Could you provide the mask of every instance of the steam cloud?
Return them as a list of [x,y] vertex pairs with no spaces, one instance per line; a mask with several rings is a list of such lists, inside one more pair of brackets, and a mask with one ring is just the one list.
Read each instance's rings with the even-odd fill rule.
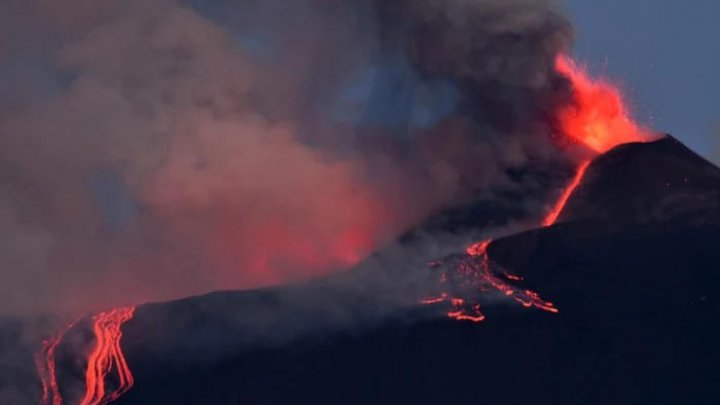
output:
[[249,288],[308,277],[347,267],[438,209],[488,194],[497,187],[516,187],[504,173],[535,158],[553,157],[548,116],[566,98],[567,86],[553,71],[554,57],[571,42],[571,27],[553,0],[357,0],[245,1],[159,0],[155,1],[13,0],[0,3],[0,269],[0,313],[85,310],[96,307],[174,298],[219,289]]

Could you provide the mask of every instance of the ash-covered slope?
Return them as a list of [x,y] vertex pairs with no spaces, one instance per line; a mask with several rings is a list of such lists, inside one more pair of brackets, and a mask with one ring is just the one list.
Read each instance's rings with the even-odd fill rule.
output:
[[[669,137],[653,143],[623,145],[595,160],[565,209],[560,224],[495,240],[487,250],[495,267],[524,278],[514,284],[536,291],[557,306],[559,314],[523,308],[509,298],[482,292],[484,323],[461,322],[445,317],[446,308],[418,304],[436,286],[437,276],[426,262],[448,253],[448,246],[394,245],[347,273],[290,286],[247,292],[221,292],[174,302],[139,306],[133,319],[124,325],[122,345],[135,379],[135,386],[115,403],[120,404],[269,404],[292,403],[336,404],[401,403],[440,404],[639,404],[718,403],[720,399],[720,348],[720,274],[716,265],[720,260],[720,216],[717,209],[720,171],[673,139]],[[64,399],[74,398],[83,368],[74,352],[80,342],[90,342],[89,325],[77,325],[58,348],[58,377]],[[460,241],[447,240],[458,253],[464,247]],[[487,221],[486,216],[473,213],[465,217]],[[453,211],[451,218],[462,218],[464,214]],[[469,223],[460,228],[483,228]]]
[[[217,294],[176,303],[142,307],[126,327],[126,351],[136,377],[136,386],[118,404],[203,403],[246,404],[302,403],[553,404],[639,404],[717,403],[720,399],[720,348],[720,275],[716,265],[720,260],[720,216],[716,214],[720,171],[670,137],[653,143],[624,145],[593,162],[585,181],[570,201],[561,224],[501,239],[490,245],[490,257],[505,268],[524,277],[523,284],[553,301],[561,311],[557,314],[520,308],[501,299],[482,308],[489,318],[483,323],[464,323],[444,318],[428,308],[395,305],[398,310],[380,317],[358,316],[368,322],[357,322],[358,314],[382,313],[382,302],[359,293],[348,301],[347,292],[327,295],[333,282],[293,287],[295,292],[279,291]],[[316,333],[284,334],[318,321],[317,309],[330,312],[335,306],[338,316]],[[356,313],[343,312],[337,302],[357,302]],[[201,314],[179,323],[171,317],[190,313]],[[240,316],[246,324],[242,329],[228,320]],[[236,348],[227,347],[229,335],[239,342]],[[257,329],[257,319],[269,320],[264,329]]]

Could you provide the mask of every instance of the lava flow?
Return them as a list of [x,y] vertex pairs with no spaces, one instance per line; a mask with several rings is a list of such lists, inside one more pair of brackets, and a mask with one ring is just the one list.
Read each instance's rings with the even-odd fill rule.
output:
[[79,317],[76,321],[69,322],[55,335],[43,341],[41,351],[35,355],[35,361],[42,385],[42,404],[62,405],[62,398],[57,381],[55,355],[58,346],[65,335],[80,319]]
[[[120,344],[122,336],[121,328],[123,324],[132,318],[135,310],[135,306],[113,309],[93,316],[93,330],[95,341],[95,345],[88,357],[85,375],[85,394],[79,405],[96,405],[109,403],[117,399],[131,388],[134,382],[133,377],[123,353]],[[63,399],[58,385],[55,353],[57,348],[69,330],[73,328],[80,319],[69,323],[54,336],[44,341],[41,351],[36,355],[36,364],[42,385],[42,405],[63,405]],[[107,376],[115,366],[118,384],[115,389],[108,393],[106,382]]]
[[547,227],[554,225],[558,219],[569,199],[577,188],[578,188],[583,179],[586,172],[592,161],[589,159],[582,162],[578,167],[575,175],[570,184],[565,189],[560,197],[554,205],[551,211],[547,215],[543,221],[542,226]]
[[[496,276],[493,272],[490,259],[487,250],[493,240],[488,239],[474,244],[468,247],[464,255],[454,259],[452,263],[447,263],[452,271],[443,271],[440,280],[441,284],[451,284],[455,288],[460,288],[474,295],[478,291],[495,291],[514,300],[526,308],[533,307],[554,313],[558,312],[557,308],[550,302],[544,300],[536,293],[530,290],[517,288]],[[480,322],[486,319],[481,310],[480,304],[473,300],[455,297],[446,292],[438,296],[425,299],[421,304],[436,304],[448,302],[451,307],[447,314],[452,319],[463,321]],[[520,277],[505,273],[505,279],[519,281]]]
[[[96,340],[96,346],[89,356],[86,371],[86,389],[85,396],[79,405],[93,405],[112,402],[129,390],[134,383],[133,377],[120,346],[120,342],[122,335],[121,326],[134,316],[135,306],[115,309],[97,314],[94,318],[93,328]],[[107,395],[106,391],[105,380],[114,363],[118,377],[118,387]]]
[[[620,91],[604,80],[594,80],[567,55],[558,55],[555,67],[557,72],[567,78],[572,86],[572,102],[558,111],[557,116],[563,135],[586,146],[597,156],[621,144],[632,142],[647,142],[654,137],[651,132],[641,127],[631,119]],[[557,314],[558,309],[550,302],[544,300],[533,291],[512,286],[508,281],[521,281],[520,277],[505,273],[505,280],[498,278],[492,270],[488,249],[493,240],[489,239],[470,245],[463,256],[446,266],[451,271],[445,270],[440,277],[440,284],[454,282],[453,287],[458,287],[475,295],[480,291],[494,290],[512,298],[526,308],[533,307]],[[440,296],[422,300],[424,304],[450,303],[451,308],[447,314],[452,319],[476,322],[484,321],[485,317],[480,310],[480,306],[476,301],[454,297],[444,291]],[[580,163],[573,178],[563,191],[541,223],[541,227],[550,227],[557,222],[571,196],[581,185],[585,175],[593,160],[589,157]]]

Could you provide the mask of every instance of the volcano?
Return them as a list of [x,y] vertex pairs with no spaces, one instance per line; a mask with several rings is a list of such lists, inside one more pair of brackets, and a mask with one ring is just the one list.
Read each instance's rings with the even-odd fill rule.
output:
[[452,0],[223,1],[79,2],[61,8],[48,1],[0,2],[0,16],[22,23],[2,27],[12,46],[0,46],[0,225],[0,405],[329,404],[720,404],[720,309],[716,243],[720,229],[720,169],[635,114],[620,85],[573,58],[576,31],[563,2]]
[[[720,275],[714,266],[720,259],[715,243],[720,237],[720,170],[669,136],[653,142],[621,144],[590,163],[555,224],[505,236],[484,246],[495,276],[540,294],[555,304],[559,313],[514,305],[510,297],[490,292],[481,300],[484,322],[459,322],[444,315],[448,308],[419,304],[439,269],[460,255],[459,251],[431,264],[429,271],[418,271],[434,253],[417,247],[417,238],[411,237],[374,255],[346,273],[287,286],[246,292],[219,292],[178,301],[137,306],[134,317],[122,325],[124,361],[131,365],[135,386],[113,404],[185,404],[366,403],[617,404],[717,403],[720,399],[720,350],[716,347],[720,337]],[[79,395],[70,386],[82,373],[73,354],[78,342],[92,340],[89,319],[72,326],[61,342],[55,342],[58,390],[64,399]],[[477,226],[465,222],[464,227],[482,229],[488,222],[474,205],[465,213],[452,210],[452,218],[477,218]],[[107,391],[122,389],[122,374],[107,368]],[[5,335],[3,347],[22,353],[12,342],[14,337]],[[436,229],[444,222],[436,218],[427,221]],[[487,209],[487,216],[499,215]]]

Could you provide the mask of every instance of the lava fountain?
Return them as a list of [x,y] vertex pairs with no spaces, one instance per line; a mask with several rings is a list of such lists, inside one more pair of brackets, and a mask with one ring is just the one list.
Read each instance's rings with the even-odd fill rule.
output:
[[[583,160],[578,164],[574,176],[564,189],[542,221],[540,226],[547,227],[555,225],[572,195],[580,186],[594,158],[621,144],[633,142],[647,142],[656,137],[653,133],[634,122],[631,118],[625,101],[619,89],[605,80],[593,80],[586,71],[567,55],[561,54],[556,59],[555,70],[570,81],[572,92],[571,102],[558,110],[557,118],[563,136],[587,147],[594,156]],[[473,244],[467,248],[465,254],[454,262],[440,275],[440,283],[445,284],[451,281],[476,295],[482,291],[494,291],[512,298],[526,308],[533,307],[553,313],[559,312],[554,304],[541,298],[536,292],[511,286],[510,281],[521,281],[522,278],[504,271],[505,280],[496,276],[492,269],[493,264],[487,252],[493,239],[488,239]],[[454,320],[480,322],[485,319],[477,299],[456,298],[446,291],[437,296],[425,299],[420,303],[427,304],[450,303],[450,308],[446,315]]]
[[653,133],[634,122],[629,113],[626,101],[618,87],[603,79],[593,80],[589,75],[586,70],[568,56],[561,53],[556,59],[555,66],[556,71],[570,81],[572,88],[572,101],[557,112],[557,118],[564,136],[581,143],[593,150],[596,154],[601,154],[621,144],[635,142],[647,142],[655,137]]
[[583,160],[577,167],[575,176],[565,189],[543,221],[542,226],[547,227],[555,224],[569,199],[582,182],[586,172],[595,157],[621,144],[636,142],[647,142],[656,138],[655,134],[638,124],[631,118],[627,104],[619,89],[603,79],[593,80],[584,69],[567,55],[561,54],[556,59],[555,70],[570,81],[572,88],[572,102],[558,110],[557,118],[564,136],[582,144],[589,148],[595,156]]

